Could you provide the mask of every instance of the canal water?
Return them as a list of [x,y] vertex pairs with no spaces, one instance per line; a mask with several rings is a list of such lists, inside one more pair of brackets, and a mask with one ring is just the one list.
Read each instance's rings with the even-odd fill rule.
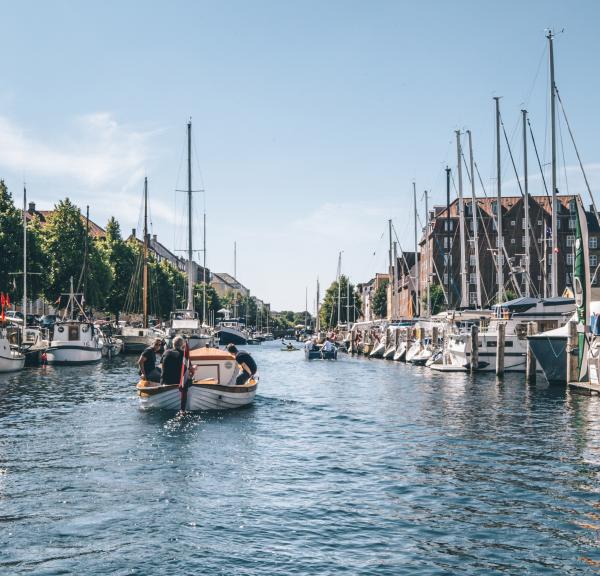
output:
[[262,374],[255,406],[231,412],[184,415],[139,410],[135,393],[135,358],[117,358],[91,367],[33,369],[0,378],[0,574],[221,574],[225,575],[284,574],[482,574],[594,574],[600,568],[600,399],[572,394],[544,383],[526,386],[521,375],[507,375],[501,382],[491,375],[444,375],[387,361],[342,357],[337,362],[305,361],[301,352],[281,352],[277,342],[251,348]]

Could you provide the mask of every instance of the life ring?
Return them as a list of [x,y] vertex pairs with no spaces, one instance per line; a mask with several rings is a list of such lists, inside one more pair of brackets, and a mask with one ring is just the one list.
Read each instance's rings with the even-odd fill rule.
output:
[[81,331],[84,333],[85,333],[89,330],[89,326],[87,324],[83,324],[81,327]]
[[63,326],[59,326],[57,329],[59,333],[65,332],[64,331],[64,327]]

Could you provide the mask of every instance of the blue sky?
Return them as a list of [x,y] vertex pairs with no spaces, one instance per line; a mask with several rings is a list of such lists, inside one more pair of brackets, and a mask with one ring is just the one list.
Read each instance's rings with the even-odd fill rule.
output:
[[[102,226],[114,214],[125,232],[138,225],[144,174],[149,177],[153,232],[171,249],[185,249],[183,197],[174,190],[185,186],[184,146],[187,118],[193,117],[195,188],[204,188],[208,219],[208,264],[211,270],[233,272],[233,241],[238,243],[238,278],[275,309],[304,307],[305,287],[309,286],[311,309],[317,275],[325,286],[335,277],[338,251],[344,250],[343,269],[354,282],[367,281],[376,271],[386,271],[386,240],[381,238],[391,217],[405,249],[412,245],[412,182],[415,178],[420,197],[424,189],[431,190],[432,204],[445,202],[444,165],[456,165],[454,129],[472,129],[476,158],[490,194],[494,187],[494,95],[500,95],[504,122],[520,163],[520,108],[527,106],[544,162],[548,162],[546,28],[565,29],[556,39],[556,79],[594,190],[600,182],[600,156],[595,137],[600,131],[600,115],[594,106],[600,86],[598,73],[600,4],[588,2],[300,1],[43,2],[0,2],[3,36],[0,83],[0,175],[16,195],[26,179],[31,200],[46,209],[66,195],[80,205],[90,204],[91,217]],[[584,192],[565,130],[559,188],[565,192]],[[503,154],[505,193],[515,193],[515,181],[505,150]],[[196,195],[195,244],[200,247],[203,194]],[[538,171],[532,166],[532,193],[541,193]]]

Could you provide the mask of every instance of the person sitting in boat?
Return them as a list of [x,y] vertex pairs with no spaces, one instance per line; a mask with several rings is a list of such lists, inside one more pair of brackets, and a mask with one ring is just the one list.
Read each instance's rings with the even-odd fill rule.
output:
[[311,351],[314,349],[316,342],[315,340],[311,339],[307,339],[306,343],[305,344],[305,348],[307,351]]
[[257,371],[257,367],[256,363],[250,354],[243,351],[239,351],[234,344],[229,344],[227,347],[227,351],[235,356],[235,360],[241,368],[241,372],[236,379],[236,385],[244,385],[251,377],[255,375]]
[[145,349],[139,357],[138,363],[140,370],[140,374],[143,380],[147,380],[155,382],[160,382],[161,378],[161,370],[156,365],[156,355],[160,352],[162,345],[162,341],[160,338],[156,338],[153,343],[153,345]]
[[160,381],[161,385],[180,384],[184,355],[183,348],[184,350],[185,340],[180,336],[178,336],[173,339],[173,347],[165,352],[162,358],[162,371]]
[[322,352],[329,353],[333,352],[335,350],[335,346],[331,338],[327,338],[323,344],[322,347]]

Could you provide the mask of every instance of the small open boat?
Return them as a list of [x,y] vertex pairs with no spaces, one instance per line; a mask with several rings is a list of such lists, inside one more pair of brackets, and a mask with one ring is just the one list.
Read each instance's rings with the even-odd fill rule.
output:
[[[258,383],[256,378],[251,378],[245,385],[236,385],[235,382],[240,369],[235,360],[235,356],[223,350],[208,348],[203,348],[190,351],[190,360],[195,369],[193,380],[187,387],[186,410],[192,411],[217,409],[223,410],[241,407],[252,403],[256,394]],[[163,385],[145,380],[141,380],[136,386],[142,407],[179,410],[181,402],[181,393],[177,384]]]
[[298,351],[299,349],[300,348],[292,347],[282,347],[281,349],[280,347],[280,351],[290,352],[293,351]]

